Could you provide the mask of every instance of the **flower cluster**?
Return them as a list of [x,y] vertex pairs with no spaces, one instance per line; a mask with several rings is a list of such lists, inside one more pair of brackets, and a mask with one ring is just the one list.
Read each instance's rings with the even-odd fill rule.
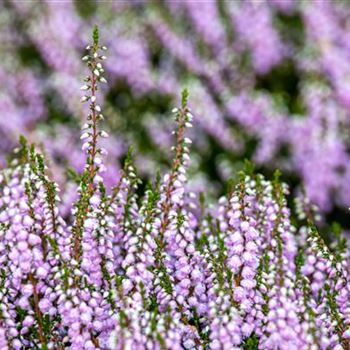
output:
[[[192,155],[197,161],[192,163],[197,175],[191,178],[192,188],[201,191],[209,186],[215,194],[219,194],[232,171],[239,169],[244,158],[249,157],[267,174],[280,167],[295,186],[304,188],[310,200],[325,212],[349,207],[350,178],[349,133],[350,84],[348,31],[349,25],[349,7],[346,1],[295,0],[175,1],[150,2],[146,1],[122,1],[84,6],[68,0],[63,4],[46,0],[39,4],[13,0],[1,6],[1,49],[0,76],[5,83],[0,89],[0,165],[5,165],[6,154],[13,148],[19,133],[44,145],[51,159],[56,181],[61,185],[66,184],[66,166],[81,172],[85,166],[84,155],[78,151],[75,137],[83,108],[74,97],[82,71],[78,61],[92,21],[103,24],[110,37],[108,45],[111,55],[104,68],[111,84],[99,90],[107,113],[112,117],[106,120],[113,136],[103,143],[110,155],[104,159],[107,171],[101,175],[108,186],[113,185],[114,173],[121,169],[130,141],[139,152],[135,152],[135,163],[139,164],[142,175],[151,175],[153,168],[163,164],[167,156],[166,150],[171,140],[164,114],[176,98],[181,85],[190,86],[194,114],[201,115],[191,135],[193,140]],[[72,185],[62,186],[63,216],[68,217],[70,204],[77,199]],[[207,164],[212,164],[213,172],[207,172]],[[102,74],[95,61],[97,74]]]
[[336,240],[327,246],[313,223],[314,211],[308,209],[308,200],[299,198],[296,217],[287,204],[288,189],[277,172],[272,182],[255,173],[249,166],[230,187],[227,195],[212,203],[190,191],[188,184],[191,140],[187,136],[193,117],[188,104],[188,91],[183,91],[181,106],[173,110],[176,123],[174,155],[170,171],[144,186],[138,174],[130,151],[112,189],[107,187],[101,174],[106,170],[101,157],[106,153],[99,141],[108,134],[99,128],[103,117],[97,94],[99,83],[104,82],[102,62],[106,48],[100,44],[97,26],[93,32],[93,43],[87,47],[88,53],[84,58],[90,72],[82,89],[88,93],[82,97],[82,102],[89,102],[87,121],[82,133],[83,151],[87,155],[84,171],[77,177],[76,200],[71,209],[71,219],[63,219],[58,206],[60,199],[58,185],[51,179],[42,154],[22,137],[7,168],[0,172],[0,348],[4,350],[39,349],[105,350],[110,349],[203,349],[221,350],[226,349],[350,349],[350,301],[348,248],[338,229],[334,227]]

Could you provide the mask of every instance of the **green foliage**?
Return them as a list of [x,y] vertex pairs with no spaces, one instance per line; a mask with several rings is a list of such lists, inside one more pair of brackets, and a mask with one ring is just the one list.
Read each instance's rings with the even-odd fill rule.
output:
[[259,341],[258,337],[254,334],[251,335],[251,336],[246,339],[242,345],[244,350],[258,350]]
[[182,98],[181,100],[182,108],[185,108],[186,107],[188,103],[189,91],[186,89],[185,88],[182,92]]
[[95,46],[98,46],[99,42],[99,29],[97,25],[95,25],[93,31],[92,36],[93,42]]

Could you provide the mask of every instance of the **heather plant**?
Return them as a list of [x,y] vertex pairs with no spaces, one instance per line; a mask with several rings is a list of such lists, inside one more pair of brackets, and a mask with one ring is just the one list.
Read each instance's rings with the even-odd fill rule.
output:
[[291,0],[249,1],[116,1],[101,4],[92,0],[86,4],[75,0],[30,2],[9,0],[0,3],[1,49],[0,75],[5,82],[0,89],[0,151],[0,164],[4,166],[6,157],[21,133],[38,144],[43,143],[47,161],[62,189],[60,208],[65,219],[69,214],[70,204],[77,199],[73,184],[67,184],[66,172],[69,166],[81,173],[85,165],[85,155],[78,150],[76,136],[84,112],[75,95],[83,69],[78,61],[92,23],[101,23],[110,34],[107,39],[111,56],[104,66],[109,83],[100,90],[100,99],[109,117],[105,122],[112,134],[103,144],[110,154],[104,160],[107,170],[103,175],[106,186],[112,185],[115,173],[121,168],[130,142],[135,148],[134,159],[142,178],[151,178],[153,169],[162,166],[166,169],[169,157],[167,151],[172,141],[166,114],[175,101],[182,85],[188,86],[191,91],[190,104],[195,114],[200,115],[189,134],[193,141],[190,183],[194,193],[209,189],[215,196],[223,193],[227,179],[242,169],[245,157],[251,159],[265,176],[270,177],[276,168],[283,169],[283,179],[288,182],[293,193],[303,187],[311,201],[319,206],[321,213],[330,212],[331,220],[341,218],[343,224],[347,225],[346,209],[350,206],[349,195],[349,88],[348,48],[349,6],[346,1]]
[[99,44],[99,34],[96,26],[84,60],[90,74],[84,79],[82,103],[88,104],[86,122],[81,129],[82,150],[86,158],[84,171],[75,175],[77,195],[68,219],[63,218],[59,208],[60,189],[52,179],[43,154],[23,137],[5,169],[0,172],[0,349],[9,349],[112,349],[345,349],[350,349],[350,302],[348,249],[339,227],[334,227],[334,241],[326,245],[315,225],[318,213],[304,195],[297,198],[296,213],[287,206],[288,186],[282,182],[278,172],[271,181],[259,174],[249,165],[229,187],[227,194],[211,204],[203,193],[199,198],[188,186],[191,139],[187,136],[193,117],[188,104],[189,93],[184,89],[180,106],[172,111],[176,122],[174,152],[171,169],[163,175],[159,173],[145,186],[140,179],[130,150],[120,173],[114,173],[115,186],[108,188],[102,175],[108,169],[103,160],[107,152],[100,142],[109,135],[100,128],[104,118],[99,100],[100,89],[106,82],[103,64],[107,48]]

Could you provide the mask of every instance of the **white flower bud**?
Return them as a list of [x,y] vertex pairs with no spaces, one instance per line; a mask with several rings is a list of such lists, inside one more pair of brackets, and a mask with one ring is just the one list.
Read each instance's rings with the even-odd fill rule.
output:
[[186,116],[190,122],[191,121],[193,120],[193,115],[191,113],[187,113]]
[[100,154],[103,155],[107,155],[108,153],[108,151],[104,148],[100,148],[99,151]]
[[87,85],[83,85],[80,89],[84,91],[91,89],[89,88],[91,87]]
[[96,165],[101,165],[102,163],[102,159],[98,157],[95,157],[94,162]]
[[81,140],[86,139],[90,137],[90,133],[86,132],[82,134],[80,138]]
[[90,142],[85,142],[82,147],[82,150],[85,151],[90,148]]

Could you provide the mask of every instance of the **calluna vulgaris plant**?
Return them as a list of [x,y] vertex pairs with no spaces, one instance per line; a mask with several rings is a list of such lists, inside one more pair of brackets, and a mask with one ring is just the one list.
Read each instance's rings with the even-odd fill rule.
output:
[[173,104],[181,85],[190,86],[193,113],[200,116],[190,133],[192,141],[191,150],[190,187],[195,192],[206,191],[206,198],[215,198],[231,175],[242,169],[244,158],[253,159],[261,172],[271,177],[271,169],[281,168],[293,194],[303,187],[309,199],[319,207],[323,219],[346,217],[346,210],[350,205],[350,144],[348,135],[350,131],[350,80],[349,47],[350,7],[348,1],[292,0],[243,0],[227,1],[217,0],[111,1],[105,2],[68,0],[62,1],[24,1],[9,0],[0,2],[0,78],[7,83],[0,86],[0,166],[4,167],[6,157],[21,133],[45,147],[55,179],[62,187],[60,209],[63,217],[69,215],[71,203],[76,199],[74,184],[67,183],[67,166],[79,172],[83,171],[85,160],[77,145],[76,135],[84,108],[75,97],[84,68],[78,60],[93,22],[101,23],[108,35],[109,59],[104,67],[109,81],[100,91],[99,100],[103,102],[107,126],[113,136],[103,142],[109,156],[103,159],[107,170],[103,175],[106,186],[111,186],[131,143],[136,151],[133,158],[141,176],[151,176],[154,168],[165,162],[172,139],[165,114]]
[[85,171],[79,176],[78,197],[72,208],[72,220],[66,223],[60,215],[57,204],[60,200],[58,186],[51,180],[42,155],[23,138],[9,166],[0,173],[0,349],[87,349],[311,349],[350,349],[350,294],[348,252],[344,241],[338,233],[338,245],[327,247],[313,224],[315,213],[306,200],[298,200],[298,218],[293,217],[286,203],[287,186],[280,181],[277,173],[272,182],[248,168],[225,197],[220,198],[217,205],[207,205],[203,196],[198,198],[186,187],[190,139],[186,137],[186,129],[191,127],[192,114],[187,105],[188,93],[183,91],[181,107],[173,109],[176,121],[174,157],[170,171],[164,176],[157,175],[153,182],[143,188],[129,153],[121,174],[116,174],[116,186],[106,190],[101,174],[106,170],[102,158],[106,152],[100,145],[100,139],[109,136],[98,126],[104,117],[97,100],[100,83],[106,83],[102,63],[106,47],[99,45],[98,28],[94,28],[92,44],[87,47],[88,53],[84,58],[90,73],[85,80],[83,102],[89,102],[89,113],[81,137],[86,158]]

